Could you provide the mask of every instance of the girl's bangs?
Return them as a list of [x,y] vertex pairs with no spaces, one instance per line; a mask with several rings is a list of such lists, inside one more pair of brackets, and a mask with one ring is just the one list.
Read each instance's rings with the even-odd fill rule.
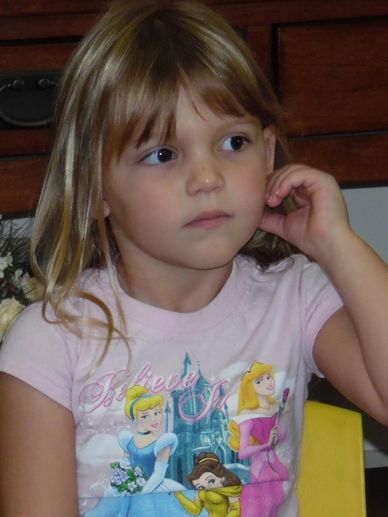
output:
[[111,98],[113,118],[111,117],[105,129],[106,134],[105,141],[105,156],[112,158],[119,159],[128,144],[139,146],[156,135],[162,141],[172,137],[175,130],[175,119],[176,105],[180,86],[171,81],[161,83],[156,89],[150,82],[143,81],[139,87],[132,85],[127,88],[124,88]]
[[[193,105],[196,106],[196,100],[203,102],[211,111],[220,116],[225,115],[241,117],[248,113],[256,117],[260,118],[258,106],[254,99],[243,90],[240,84],[238,90],[212,73],[202,73],[200,77],[191,76],[182,70],[170,77],[165,77],[156,88],[153,81],[143,82],[140,88],[132,87],[128,88],[126,95],[120,94],[116,96],[114,109],[112,110],[116,115],[107,129],[106,148],[108,155],[119,159],[127,145],[132,144],[139,146],[155,137],[162,143],[174,138],[176,126],[176,111],[179,94],[184,89],[193,100]],[[237,91],[240,95],[236,96],[231,91]]]

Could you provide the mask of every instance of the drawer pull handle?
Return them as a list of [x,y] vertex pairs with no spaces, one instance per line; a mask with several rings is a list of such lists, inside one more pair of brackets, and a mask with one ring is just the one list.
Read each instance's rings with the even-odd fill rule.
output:
[[[0,125],[6,125],[17,128],[37,128],[49,126],[53,120],[53,100],[58,85],[59,73],[53,72],[48,75],[37,72],[23,74],[25,75],[15,78],[15,73],[12,78],[8,77],[6,82],[0,81]],[[28,111],[30,116],[25,118],[19,114],[10,114],[11,110],[20,110],[20,103],[21,101],[26,114]],[[37,102],[43,106],[45,116],[41,118],[38,117],[34,120],[37,110],[35,106]]]

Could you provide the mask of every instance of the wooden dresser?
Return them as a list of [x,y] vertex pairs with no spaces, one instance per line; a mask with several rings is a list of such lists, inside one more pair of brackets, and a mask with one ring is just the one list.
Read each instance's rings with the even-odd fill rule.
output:
[[[388,185],[388,38],[388,2],[384,0],[207,0],[210,4],[226,16],[245,37],[271,80],[287,112],[289,133],[294,159],[331,171],[343,186]],[[43,127],[31,127],[32,120],[24,118],[23,107],[28,101],[29,89],[36,89],[36,104],[41,104],[45,89],[52,96],[55,92],[56,72],[60,72],[82,36],[109,3],[105,0],[0,0],[0,213],[32,213],[40,190],[50,144],[50,130]]]

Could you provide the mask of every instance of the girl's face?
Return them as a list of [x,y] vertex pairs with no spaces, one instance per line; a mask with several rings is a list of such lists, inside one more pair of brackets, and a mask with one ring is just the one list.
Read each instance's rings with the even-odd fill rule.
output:
[[158,406],[154,408],[142,411],[136,410],[137,419],[136,417],[137,430],[143,433],[153,433],[157,431],[160,427],[162,422],[162,407]]
[[225,477],[217,477],[214,473],[210,472],[204,472],[198,479],[194,479],[192,483],[197,490],[208,489],[220,488],[224,486]]
[[241,117],[216,115],[196,97],[191,97],[182,90],[177,101],[176,122],[176,136],[168,141],[162,141],[156,134],[139,147],[129,144],[118,161],[113,163],[104,173],[104,198],[105,214],[109,217],[126,271],[141,271],[145,279],[148,271],[159,274],[161,278],[172,271],[207,270],[228,266],[241,248],[254,233],[260,220],[264,204],[266,179],[273,166],[275,136],[268,128],[263,131],[257,120],[248,115]]
[[274,394],[275,390],[275,385],[273,376],[270,374],[264,374],[264,375],[257,377],[253,382],[254,391],[259,395],[264,396],[269,396]]

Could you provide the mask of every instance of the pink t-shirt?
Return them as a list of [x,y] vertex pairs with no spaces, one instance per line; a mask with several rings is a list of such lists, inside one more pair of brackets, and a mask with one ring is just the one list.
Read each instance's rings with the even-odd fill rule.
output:
[[[218,295],[209,305],[194,313],[175,313],[141,303],[120,291],[119,295],[126,319],[130,353],[124,341],[114,340],[101,366],[94,368],[104,346],[97,330],[85,330],[82,338],[42,319],[40,304],[33,304],[26,309],[9,332],[0,354],[0,369],[21,379],[72,411],[75,421],[80,513],[88,517],[128,515],[132,517],[194,515],[238,515],[250,517],[297,516],[295,481],[303,421],[303,406],[311,373],[317,371],[312,354],[315,337],[324,323],[343,303],[319,267],[296,255],[263,272],[249,259],[237,256],[231,275]],[[114,299],[106,271],[91,271],[84,274],[84,287],[103,300],[115,311]],[[85,316],[103,317],[97,308],[88,302],[79,302],[73,307]],[[133,386],[140,386],[132,405],[126,405],[126,393],[133,393]],[[214,475],[212,464],[222,464],[224,475]],[[210,465],[202,475],[197,468]]]

